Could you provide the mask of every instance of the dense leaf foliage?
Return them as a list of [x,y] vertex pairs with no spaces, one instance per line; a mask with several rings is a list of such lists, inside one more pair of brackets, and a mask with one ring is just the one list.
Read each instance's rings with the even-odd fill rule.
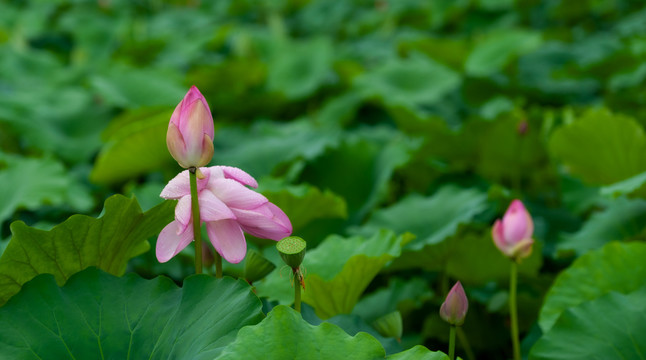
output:
[[[122,340],[130,332],[134,357],[169,358],[232,357],[250,348],[272,359],[291,349],[305,358],[320,350],[329,358],[345,358],[349,349],[360,349],[366,357],[401,359],[443,359],[449,330],[437,312],[451,284],[461,280],[471,305],[464,325],[458,332],[458,355],[465,359],[510,359],[509,290],[510,263],[492,243],[491,226],[513,199],[523,200],[535,226],[533,253],[519,264],[518,305],[523,354],[531,359],[624,358],[643,356],[644,238],[646,227],[646,5],[632,0],[563,1],[559,0],[362,0],[82,1],[4,1],[0,7],[0,300],[1,341],[0,358],[75,357],[124,357]],[[161,228],[172,219],[174,204],[158,197],[166,182],[180,172],[164,142],[171,112],[191,85],[197,85],[210,105],[215,124],[214,157],[210,165],[238,166],[259,180],[259,191],[289,215],[296,235],[308,241],[304,265],[303,320],[283,305],[292,304],[294,288],[272,241],[248,238],[248,245],[277,267],[265,279],[253,282],[255,294],[241,282],[193,277],[192,245],[167,263],[159,264],[151,248]],[[154,353],[150,345],[161,335],[157,322],[148,329],[124,327],[122,306],[159,305],[160,313],[179,328],[164,327],[166,340],[185,329],[195,343]],[[248,314],[225,298],[195,327],[163,309],[190,311],[183,299],[199,281],[211,291],[190,295],[219,297],[223,287],[239,289],[242,303],[254,305]],[[78,320],[101,312],[110,308],[116,331],[104,339],[97,324]],[[389,338],[378,320],[401,318],[401,339]],[[282,345],[300,331],[317,343],[294,349]],[[93,340],[64,349],[77,330]],[[225,264],[225,274],[242,277],[245,264]],[[271,332],[266,350],[254,338]],[[212,273],[211,248],[206,247],[205,264]],[[614,354],[599,338],[617,345]],[[141,287],[142,297],[125,296]],[[203,334],[208,327],[222,340]],[[267,318],[261,322],[260,299]]]

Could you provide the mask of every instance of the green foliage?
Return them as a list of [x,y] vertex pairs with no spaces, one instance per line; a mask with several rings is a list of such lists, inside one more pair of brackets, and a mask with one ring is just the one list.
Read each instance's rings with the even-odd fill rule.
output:
[[105,132],[106,142],[97,159],[89,178],[94,182],[108,184],[126,180],[154,170],[174,161],[168,153],[165,139],[171,112],[164,109],[148,109],[128,114],[114,120],[112,125]]
[[87,190],[65,171],[64,165],[55,159],[39,158],[30,158],[0,153],[0,203],[0,225],[9,218],[16,210],[25,208],[31,210],[35,210],[44,205],[67,205],[78,211],[84,211],[92,206],[92,200]]
[[609,204],[607,208],[600,212],[592,214],[589,221],[578,231],[572,234],[562,234],[561,241],[557,246],[558,251],[566,254],[573,251],[577,255],[583,254],[590,250],[596,249],[601,247],[608,242],[615,240],[628,240],[639,237],[644,228],[642,224],[646,221],[646,201],[639,199],[630,200],[625,198],[619,198]]
[[550,150],[568,166],[573,173],[579,176],[588,183],[606,185],[623,180],[638,174],[646,170],[646,158],[639,155],[646,151],[646,136],[642,127],[634,120],[625,116],[615,115],[604,109],[590,110],[574,122],[555,131],[550,140]]
[[[530,327],[536,321],[540,302],[554,280],[581,267],[578,258],[608,272],[609,282],[632,284],[625,289],[613,288],[602,280],[584,283],[591,289],[572,288],[596,298],[575,297],[579,303],[554,310],[551,329],[537,347],[547,349],[557,342],[556,335],[571,339],[581,332],[578,314],[585,313],[593,327],[602,326],[603,305],[590,305],[612,290],[630,297],[635,290],[632,274],[615,274],[597,249],[617,239],[630,248],[643,241],[646,186],[646,89],[646,8],[642,2],[625,0],[557,1],[469,0],[331,1],[327,0],[134,2],[122,0],[90,2],[64,0],[3,2],[0,20],[0,249],[7,249],[0,263],[1,300],[13,295],[24,282],[41,272],[53,273],[58,284],[86,266],[99,266],[117,275],[129,270],[151,278],[165,273],[179,284],[192,270],[192,245],[168,263],[160,264],[146,244],[172,216],[172,203],[160,204],[159,191],[179,170],[163,143],[171,111],[191,85],[197,85],[211,107],[215,128],[213,165],[238,166],[259,180],[261,192],[290,215],[295,235],[307,240],[304,299],[314,306],[317,314],[351,334],[366,330],[382,343],[387,354],[410,348],[392,358],[444,358],[414,344],[445,348],[447,329],[436,314],[448,284],[459,279],[464,284],[472,306],[463,330],[471,347],[457,349],[466,358],[508,358],[507,293],[509,262],[491,242],[491,224],[512,199],[523,199],[535,224],[533,254],[520,264],[519,307],[525,358],[540,332]],[[248,245],[279,267],[263,281],[253,282],[267,308],[292,301],[293,289],[272,242],[248,236]],[[401,314],[402,342],[381,337],[370,324],[396,310]],[[111,194],[136,194],[146,214],[124,198],[107,200],[114,206],[100,218],[101,201]],[[86,250],[98,245],[108,247],[105,259],[83,253],[75,255],[73,244]],[[552,350],[536,350],[535,358],[559,358]],[[229,275],[243,273],[243,264],[224,266]],[[555,289],[547,295],[546,310],[559,296]],[[621,333],[594,334],[623,341]],[[637,270],[642,269],[630,255],[624,254]]]
[[374,292],[363,297],[353,309],[353,314],[357,314],[367,321],[373,321],[384,315],[398,310],[405,315],[420,307],[422,303],[428,300],[432,297],[428,282],[420,278],[414,278],[410,280],[403,280],[399,278],[393,278],[390,282],[387,288],[381,288]]
[[490,76],[504,69],[504,67],[514,60],[520,55],[535,50],[541,43],[541,37],[540,33],[533,32],[515,29],[505,29],[504,31],[491,33],[485,38],[478,42],[469,55],[464,65],[466,73],[473,76],[482,77]]
[[333,49],[330,40],[326,38],[314,38],[302,43],[294,43],[286,41],[279,41],[272,54],[269,61],[269,69],[267,77],[267,86],[269,91],[276,91],[291,99],[299,99],[309,96],[323,84],[331,71],[331,65]]
[[457,88],[460,83],[460,76],[450,69],[422,55],[415,55],[408,59],[402,60],[391,60],[379,68],[356,78],[355,85],[364,96],[379,98],[386,106],[401,106],[414,109],[419,106],[436,103],[449,93]]
[[244,281],[229,278],[219,279],[203,275],[188,277],[180,289],[168,278],[158,277],[152,280],[145,280],[132,273],[118,279],[97,269],[91,268],[71,276],[63,288],[59,288],[52,275],[40,275],[26,284],[21,292],[0,309],[0,343],[3,349],[0,359],[20,359],[36,357],[43,359],[79,358],[162,359],[168,358],[189,359],[213,359],[231,342],[243,326],[257,323],[262,319],[261,304]]
[[143,214],[135,198],[129,199],[120,195],[116,195],[105,200],[104,215],[97,219],[82,215],[75,215],[48,231],[31,228],[22,222],[15,222],[11,224],[12,237],[10,242],[0,258],[0,303],[2,304],[19,291],[23,284],[39,274],[53,274],[59,286],[63,284],[74,274],[88,267],[94,266],[115,275],[123,275],[129,259],[150,249],[147,239],[156,234],[173,218],[173,202],[164,202]]
[[264,181],[260,183],[258,191],[264,195],[273,203],[280,207],[288,216],[296,233],[313,220],[325,218],[347,218],[347,209],[345,200],[341,197],[328,190],[322,191],[315,187],[306,184],[302,184],[295,186],[285,186],[276,182]]
[[374,359],[378,358],[395,359],[425,359],[431,360],[449,359],[446,355],[439,352],[432,352],[421,346],[415,347],[407,351],[386,357],[385,351],[375,338],[366,333],[361,332],[354,336],[350,336],[337,326],[326,322],[316,326],[311,325],[304,321],[298,313],[288,307],[280,305],[273,309],[266,318],[257,325],[245,327],[239,332],[235,341],[223,349],[222,354],[215,359],[219,360],[244,358],[289,359],[336,359],[352,354],[352,359]]
[[562,313],[581,304],[598,298],[612,291],[628,294],[640,288],[646,275],[646,270],[643,265],[643,260],[646,255],[646,243],[630,243],[626,244],[611,242],[600,249],[591,251],[577,259],[571,266],[557,277],[546,296],[539,318],[539,324],[544,332],[548,332],[558,320]]
[[485,210],[487,196],[476,189],[462,189],[450,185],[439,189],[432,197],[424,197],[417,194],[410,195],[389,208],[376,211],[369,221],[361,231],[368,233],[380,228],[391,229],[397,233],[410,232],[417,236],[408,244],[405,249],[412,251],[420,250],[425,246],[439,243],[456,232],[459,224],[469,222],[476,215]]
[[[320,318],[325,319],[338,314],[349,314],[370,282],[379,272],[386,263],[399,255],[402,247],[411,238],[405,235],[397,237],[392,232],[381,231],[368,238],[358,236],[347,238],[333,235],[327,238],[316,248],[307,252],[302,266],[305,268],[305,289],[303,293],[303,301],[312,306]],[[290,286],[290,280],[278,272],[274,272],[257,285],[258,294],[288,304],[293,301],[293,291]]]
[[625,294],[613,292],[598,298],[567,309],[561,315],[556,322],[533,346],[528,358],[532,360],[547,359],[553,360],[568,359],[608,359],[612,358],[633,359],[643,358],[643,354],[646,353],[646,287],[642,287],[638,290]]

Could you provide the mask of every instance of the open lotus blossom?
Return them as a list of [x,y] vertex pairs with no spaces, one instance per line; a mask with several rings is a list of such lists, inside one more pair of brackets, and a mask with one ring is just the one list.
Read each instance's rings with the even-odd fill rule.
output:
[[531,254],[533,241],[532,236],[534,228],[533,222],[531,217],[520,200],[514,200],[509,206],[501,221],[500,219],[496,220],[492,229],[492,235],[494,243],[503,254],[514,260],[518,260],[527,257]]
[[461,283],[458,281],[448,293],[444,303],[441,305],[440,312],[441,318],[450,324],[453,325],[459,326],[463,324],[468,310],[468,301]]
[[[291,223],[283,211],[269,201],[262,195],[245,186],[257,187],[257,181],[241,169],[224,166],[199,168],[204,177],[197,180],[197,188],[201,223],[206,223],[207,234],[216,251],[230,263],[239,263],[246,255],[246,243],[243,231],[257,237],[278,240],[290,235],[292,231]],[[166,199],[179,199],[175,211],[175,220],[168,224],[159,234],[156,250],[156,256],[160,262],[166,262],[187,246],[194,239],[193,232],[189,172],[185,170],[172,179],[163,190],[160,196]]]
[[196,167],[200,167],[208,164],[213,156],[214,148],[213,144],[214,132],[214,128],[213,119],[208,105],[204,97],[196,87],[192,86],[188,92],[175,109],[171,117],[167,133],[167,146],[172,156],[183,168]]

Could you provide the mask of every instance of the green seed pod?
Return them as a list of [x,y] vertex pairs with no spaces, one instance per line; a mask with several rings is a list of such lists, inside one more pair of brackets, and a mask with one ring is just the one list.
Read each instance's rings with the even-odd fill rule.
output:
[[257,281],[262,279],[277,267],[273,263],[268,260],[257,251],[252,249],[248,253],[246,257],[244,269],[244,276],[247,281],[251,284]]
[[298,269],[303,261],[305,255],[306,249],[306,242],[302,238],[294,236],[290,236],[283,239],[278,242],[276,246],[284,262],[293,269]]
[[401,314],[399,311],[396,311],[385,315],[379,318],[372,323],[373,327],[384,337],[391,337],[400,340],[402,335],[403,330],[403,326]]

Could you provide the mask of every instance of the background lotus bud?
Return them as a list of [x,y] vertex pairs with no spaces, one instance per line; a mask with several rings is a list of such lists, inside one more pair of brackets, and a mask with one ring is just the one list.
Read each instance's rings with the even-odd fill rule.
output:
[[458,281],[449,292],[445,300],[440,309],[440,314],[441,318],[450,324],[458,326],[463,324],[468,310],[468,301],[461,283]]
[[533,241],[532,236],[534,228],[533,222],[531,217],[520,200],[513,200],[507,210],[501,221],[500,219],[496,220],[492,229],[492,235],[494,243],[503,254],[516,261],[523,258],[527,257],[531,254]]
[[185,96],[175,109],[170,120],[167,135],[167,144],[169,151],[174,159],[184,168],[205,166],[209,163],[213,155],[214,149],[213,145],[214,129],[212,116],[206,100],[196,87],[192,86]]

